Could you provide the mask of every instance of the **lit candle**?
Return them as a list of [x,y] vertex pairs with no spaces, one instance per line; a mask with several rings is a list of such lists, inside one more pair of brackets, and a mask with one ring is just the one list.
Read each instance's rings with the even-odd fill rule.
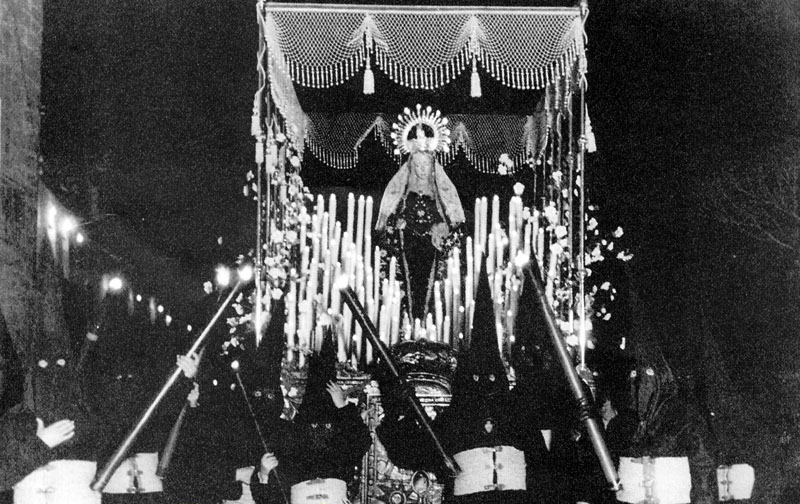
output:
[[354,237],[354,224],[355,202],[355,198],[352,192],[348,194],[347,209],[347,215],[346,230],[350,238]]
[[[336,315],[341,313],[341,294],[338,288],[335,287],[330,290],[331,294],[331,302],[329,311],[331,315]],[[341,267],[338,263],[335,267],[334,282],[342,275],[342,271]]]
[[[366,361],[367,364],[373,364],[373,349],[371,341],[368,337],[365,341]],[[373,325],[377,325],[374,314],[375,306],[373,300],[367,299],[367,303],[366,308],[368,312],[369,316],[373,323]]]
[[317,217],[318,217],[318,220],[321,224],[323,214],[325,210],[324,209],[324,197],[322,194],[318,194],[317,196],[315,208]]
[[323,272],[322,293],[322,297],[321,301],[322,307],[322,311],[326,311],[330,305],[329,301],[330,297],[331,269],[332,265],[331,260],[332,253],[329,249],[325,254],[325,267]]
[[309,262],[310,250],[307,245],[301,247],[302,252],[301,255],[301,266],[300,270],[302,275],[305,276],[308,274]]
[[341,223],[336,220],[334,228],[334,238],[331,242],[332,259],[332,263],[335,264],[339,262],[339,257],[340,249],[342,245],[342,234]]
[[441,295],[441,285],[440,281],[434,281],[434,295],[435,317],[435,322],[437,330],[435,341],[443,341],[443,336],[441,332],[443,328],[443,311]]
[[312,233],[312,261],[315,260],[319,263],[320,251],[320,223],[318,218],[316,214],[313,217],[312,223],[314,230]]
[[485,196],[481,198],[481,230],[480,243],[482,248],[486,246],[486,242],[488,234],[487,226],[488,212],[488,200]]
[[445,315],[443,322],[444,326],[442,330],[443,337],[443,342],[447,344],[452,344],[451,333],[451,319],[450,315]]
[[492,209],[491,232],[494,232],[499,225],[500,219],[499,221],[500,215],[500,201],[498,195],[494,195],[492,201]]
[[496,255],[495,236],[493,232],[488,235],[488,248],[487,246],[488,253],[486,265],[486,270],[487,274],[493,274],[495,265],[495,253]]
[[476,198],[475,205],[475,223],[473,235],[473,243],[480,243],[482,229],[481,221],[482,217],[481,200],[480,198]]
[[387,346],[391,345],[391,342],[389,334],[389,329],[390,323],[389,318],[389,306],[383,303],[380,308],[380,328],[379,332],[380,336],[382,342]]
[[462,318],[463,308],[461,305],[461,276],[459,250],[460,249],[456,248],[453,251],[453,264],[454,268],[453,285],[454,296],[453,297],[454,308],[458,308],[454,312],[453,321],[455,332],[460,333],[462,332]]
[[525,257],[530,259],[531,255],[531,249],[532,229],[533,227],[531,222],[527,222],[525,225],[524,240],[524,246],[523,250]]
[[338,221],[337,216],[337,205],[336,198],[335,194],[331,194],[329,198],[329,204],[328,213],[329,217],[328,236],[328,240],[329,242],[334,239],[334,235],[335,225]]
[[401,297],[399,289],[398,288],[393,294],[391,308],[392,313],[391,318],[391,341],[392,345],[396,344],[399,340],[400,328],[400,313]]
[[543,271],[543,264],[544,238],[544,228],[539,228],[537,236],[537,249],[536,253],[537,257],[537,261],[540,272]]
[[518,247],[518,243],[519,239],[518,236],[518,232],[515,225],[512,227],[510,227],[509,240],[509,262],[512,262],[514,258],[516,258]]
[[329,215],[326,211],[322,216],[321,225],[321,253],[324,254],[329,250],[330,242],[330,238],[329,227],[330,219]]
[[450,342],[450,326],[449,321],[452,320],[453,309],[452,304],[452,282],[449,275],[452,270],[452,260],[448,258],[448,277],[444,279],[444,292],[445,302],[444,317],[449,323],[445,325],[444,332],[444,338],[446,342]]
[[358,199],[357,210],[357,220],[355,249],[357,256],[364,256],[363,246],[364,242],[365,210],[365,200],[363,195],[360,195]]

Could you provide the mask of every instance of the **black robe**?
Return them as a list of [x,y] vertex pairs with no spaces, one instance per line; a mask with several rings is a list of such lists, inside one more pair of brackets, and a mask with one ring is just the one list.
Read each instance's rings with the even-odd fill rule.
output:
[[[450,406],[441,412],[431,424],[446,453],[452,457],[460,452],[480,447],[510,446],[524,452],[528,471],[541,465],[546,449],[539,425],[525,421],[526,415],[522,414],[524,404],[508,392],[489,396],[473,394],[454,396]],[[453,495],[452,481],[446,480],[447,473],[428,436],[412,417],[406,416],[401,419],[387,417],[376,431],[390,458],[397,466],[409,469],[434,471],[440,481],[446,481],[445,500],[459,504],[480,503],[532,503],[535,497],[530,491],[512,490],[499,491],[493,490],[458,496]],[[490,433],[486,431],[486,419],[492,420],[492,429]]]
[[644,432],[639,435],[630,448],[623,456],[639,457],[643,456],[658,457],[688,457],[691,480],[691,504],[711,504],[717,501],[716,464],[714,460],[715,444],[713,435],[698,408],[691,402],[678,395],[674,395],[665,399],[658,408],[658,413],[653,420],[648,423]]
[[279,488],[272,474],[267,484],[261,484],[258,478],[258,468],[254,473],[250,489],[256,504],[283,504],[282,491],[290,498],[292,485],[308,480],[320,478],[332,478],[339,479],[350,485],[359,473],[363,456],[371,444],[371,438],[369,430],[354,405],[349,404],[335,411],[333,419],[324,424],[318,424],[316,428],[302,421],[282,422],[270,435],[270,447],[278,458],[279,464],[277,470],[283,489]]

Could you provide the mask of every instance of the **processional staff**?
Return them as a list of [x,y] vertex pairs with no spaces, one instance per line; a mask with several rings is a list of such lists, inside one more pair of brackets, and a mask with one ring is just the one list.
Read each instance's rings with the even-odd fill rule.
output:
[[557,326],[555,317],[548,302],[543,283],[539,275],[538,268],[532,268],[529,262],[524,269],[525,275],[536,290],[539,305],[559,361],[568,379],[571,391],[579,406],[580,412],[580,418],[586,428],[595,452],[598,457],[604,475],[614,491],[620,490],[620,481],[615,467],[596,421],[590,414],[590,403],[566,346]]
[[[116,470],[123,461],[138,436],[147,424],[161,402],[175,383],[182,372],[180,366],[176,368],[148,407],[142,414],[137,422],[103,468],[99,471],[91,485],[92,489],[99,492],[103,490]],[[250,278],[240,278],[220,307],[186,354],[187,358],[196,353],[209,334],[211,329],[234,298],[241,291],[242,287],[252,279],[252,274]]]
[[[336,287],[340,290],[345,302],[350,308],[356,321],[360,324],[364,332],[385,363],[390,372],[404,389],[408,385],[401,375],[393,357],[385,344],[380,338],[376,329],[372,322],[366,315],[364,308],[358,300],[354,291],[348,284],[346,277],[337,279]],[[411,392],[402,394],[410,406],[417,420],[431,438],[448,471],[454,476],[458,474],[459,470],[454,460],[447,454],[433,430],[428,418],[415,394]]]

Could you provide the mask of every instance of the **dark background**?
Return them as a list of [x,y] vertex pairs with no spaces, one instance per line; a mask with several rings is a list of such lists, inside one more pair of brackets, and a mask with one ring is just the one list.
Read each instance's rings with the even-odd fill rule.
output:
[[[677,371],[695,375],[719,420],[720,435],[734,457],[759,461],[769,474],[797,470],[798,329],[798,256],[758,242],[732,227],[707,218],[703,210],[704,186],[726,167],[782,162],[786,141],[797,138],[800,67],[800,18],[796,2],[775,0],[648,0],[621,2],[591,1],[587,26],[589,71],[587,100],[599,150],[587,159],[589,198],[601,206],[604,223],[622,226],[635,259],[620,273],[619,284],[635,294],[636,308],[621,307],[622,320],[607,331],[657,338]],[[87,184],[99,188],[101,211],[123,216],[149,244],[202,275],[217,261],[228,261],[254,244],[254,204],[241,194],[245,173],[253,167],[253,143],[249,131],[256,76],[257,27],[254,2],[46,0],[45,5],[42,145],[45,181],[76,208],[88,208]],[[394,170],[377,152],[364,153],[362,167],[350,173],[326,169],[307,156],[303,176],[310,187],[355,187],[378,194]],[[512,110],[520,97],[504,93],[483,74],[484,97],[475,106],[481,111]],[[502,187],[503,181],[476,174],[455,180],[469,205],[469,187]],[[784,480],[759,481],[759,495],[767,502],[786,492]],[[360,76],[343,86],[342,96],[357,96],[359,107],[372,107],[368,100],[347,90],[360,90]],[[453,104],[445,89],[432,98]],[[376,72],[376,88],[391,85]],[[454,91],[469,83],[455,82]]]

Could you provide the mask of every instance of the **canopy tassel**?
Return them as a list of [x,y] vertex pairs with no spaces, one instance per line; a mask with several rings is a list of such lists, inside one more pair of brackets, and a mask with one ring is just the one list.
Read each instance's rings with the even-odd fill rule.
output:
[[374,94],[375,91],[374,86],[374,75],[371,66],[371,53],[373,42],[372,31],[368,28],[365,34],[366,63],[364,75],[364,79],[363,94],[367,95]]
[[472,61],[471,86],[470,95],[474,98],[478,98],[482,96],[481,84],[479,75],[477,71],[476,59],[473,54]]
[[366,62],[366,66],[364,76],[363,94],[368,95],[375,93],[374,80],[374,76],[373,72],[371,68],[369,56],[368,55]]

